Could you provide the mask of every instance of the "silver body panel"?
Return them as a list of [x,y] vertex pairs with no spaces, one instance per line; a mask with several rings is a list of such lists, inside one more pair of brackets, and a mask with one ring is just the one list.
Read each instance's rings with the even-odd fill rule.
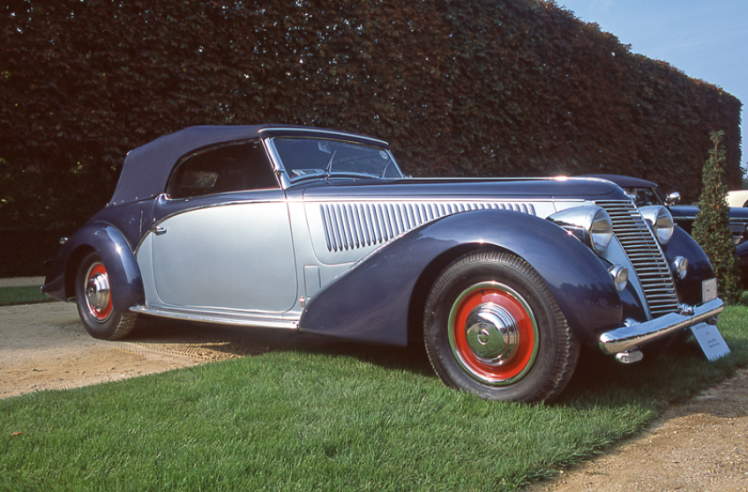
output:
[[264,191],[262,201],[234,200],[227,196],[225,205],[210,204],[186,209],[159,221],[150,229],[135,252],[143,278],[146,302],[131,311],[179,319],[248,326],[295,327],[307,300],[363,258],[400,236],[424,224],[455,213],[485,209],[510,210],[545,217],[561,209],[582,205],[580,199],[555,202],[544,199],[529,201],[445,199],[439,200],[400,199],[366,200],[320,200],[289,199],[279,190],[277,200],[269,201]]
[[550,202],[529,203],[500,200],[467,201],[463,200],[404,200],[389,200],[373,201],[346,200],[321,202],[306,202],[304,207],[315,256],[321,264],[336,264],[354,262],[399,236],[439,218],[466,211],[491,209],[498,210],[512,210],[534,215],[540,213],[550,215],[555,209]]
[[165,305],[231,309],[277,313],[288,311],[295,303],[297,291],[296,273],[293,262],[294,252],[287,208],[284,201],[217,206],[193,210],[170,217],[158,224],[161,232],[152,235],[151,253],[156,292]]
[[[226,205],[190,209],[166,218],[151,229],[137,250],[137,258],[144,280],[146,303],[132,311],[180,319],[248,326],[295,327],[308,299],[372,252],[413,229],[444,216],[474,210],[492,209],[513,210],[545,218],[560,210],[595,204],[579,200],[538,201],[476,200],[419,200],[415,198],[408,200],[291,200],[230,202]],[[628,267],[631,272],[636,271],[618,240],[603,255],[611,261]],[[645,293],[637,276],[631,275],[629,281],[644,299]]]

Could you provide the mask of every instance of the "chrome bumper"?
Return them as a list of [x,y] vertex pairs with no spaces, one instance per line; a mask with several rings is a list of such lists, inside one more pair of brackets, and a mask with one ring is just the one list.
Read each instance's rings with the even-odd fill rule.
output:
[[724,302],[718,298],[698,306],[688,307],[689,314],[671,313],[643,323],[617,328],[603,333],[599,339],[600,349],[606,354],[614,354],[627,351],[646,343],[671,334],[699,323],[706,321],[722,312],[724,308]]

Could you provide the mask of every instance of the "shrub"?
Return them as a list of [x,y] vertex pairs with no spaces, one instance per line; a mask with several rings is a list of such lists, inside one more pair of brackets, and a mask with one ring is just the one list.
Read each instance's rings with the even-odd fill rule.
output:
[[729,207],[726,200],[727,188],[724,182],[724,169],[726,158],[724,149],[720,145],[724,137],[724,131],[719,131],[709,134],[714,147],[709,152],[709,158],[703,168],[703,181],[704,187],[699,202],[699,208],[693,228],[693,236],[708,256],[717,275],[721,296],[727,303],[737,303],[740,291],[734,256],[734,247],[731,230],[729,224]]

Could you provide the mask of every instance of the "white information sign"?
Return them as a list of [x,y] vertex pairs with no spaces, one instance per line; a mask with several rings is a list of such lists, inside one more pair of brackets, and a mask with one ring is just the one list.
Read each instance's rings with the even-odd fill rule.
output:
[[730,353],[730,350],[716,326],[705,323],[700,323],[691,327],[692,332],[700,345],[704,353],[709,361],[714,361]]

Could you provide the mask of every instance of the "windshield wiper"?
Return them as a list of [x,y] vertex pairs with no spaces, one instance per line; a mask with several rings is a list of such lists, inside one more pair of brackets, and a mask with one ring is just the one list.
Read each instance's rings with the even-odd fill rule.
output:
[[325,168],[325,177],[326,181],[329,178],[331,171],[334,158],[336,154],[337,150],[334,150]]
[[385,178],[386,173],[390,165],[393,161],[391,157],[387,159],[389,160],[388,161],[382,170],[379,177],[381,178]]

